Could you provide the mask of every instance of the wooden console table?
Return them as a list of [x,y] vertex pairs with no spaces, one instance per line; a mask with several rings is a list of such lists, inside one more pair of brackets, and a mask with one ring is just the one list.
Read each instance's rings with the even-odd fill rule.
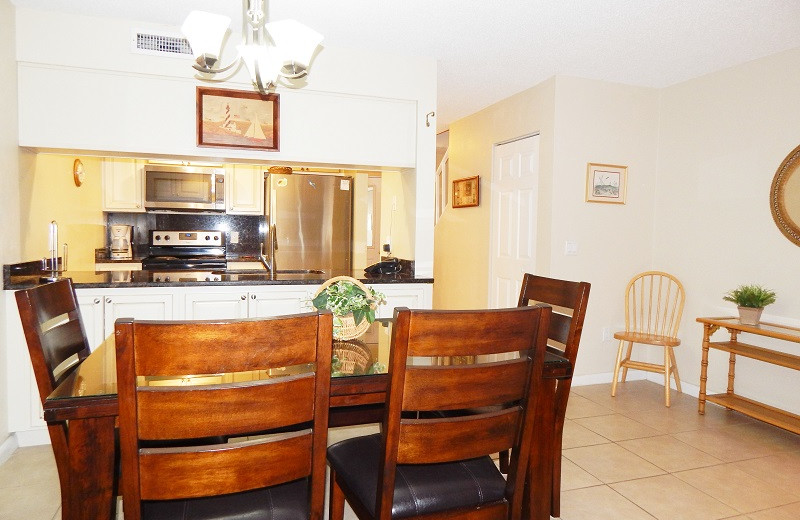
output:
[[[744,343],[738,341],[738,334],[744,333],[787,341],[800,344],[800,329],[791,327],[767,323],[756,325],[742,325],[736,317],[710,317],[695,320],[704,325],[699,398],[699,413],[704,414],[706,400],[737,411],[795,433],[800,433],[800,416],[785,411],[741,396],[734,393],[735,364],[737,355],[793,369],[800,370],[800,356],[777,351]],[[727,393],[706,395],[708,356],[710,347],[730,353],[729,361]],[[720,328],[726,328],[730,335],[730,341],[710,341],[711,336]]]

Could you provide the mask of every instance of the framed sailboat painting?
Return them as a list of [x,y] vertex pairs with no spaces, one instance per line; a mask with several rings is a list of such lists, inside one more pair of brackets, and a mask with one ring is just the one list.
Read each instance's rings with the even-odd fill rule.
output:
[[197,146],[246,148],[275,151],[279,151],[279,95],[273,93],[263,94],[253,91],[241,91],[212,88],[197,87]]

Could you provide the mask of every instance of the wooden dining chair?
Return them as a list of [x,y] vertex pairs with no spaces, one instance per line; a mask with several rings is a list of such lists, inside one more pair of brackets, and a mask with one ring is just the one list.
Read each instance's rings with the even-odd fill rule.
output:
[[[625,382],[629,368],[664,374],[665,406],[670,407],[670,376],[674,377],[677,390],[681,392],[680,379],[673,349],[681,344],[677,336],[685,300],[684,288],[680,281],[672,275],[661,271],[648,271],[636,275],[627,285],[625,292],[625,330],[614,334],[614,338],[620,340],[614,370],[611,395],[615,397],[620,369],[622,369],[622,382]],[[663,364],[650,363],[631,359],[633,343],[652,345],[663,347]],[[623,350],[627,346],[624,358]]]
[[[305,519],[322,520],[325,488],[325,454],[330,386],[332,315],[328,311],[264,319],[161,322],[121,319],[116,322],[117,361],[124,519],[256,518],[266,520]],[[198,446],[191,439],[224,436],[229,441]],[[200,376],[200,385],[183,385],[188,375]],[[166,385],[164,379],[176,379],[176,385]],[[160,383],[150,387],[149,379]]]
[[[444,311],[396,309],[390,358],[390,383],[381,434],[352,438],[333,445],[327,451],[331,471],[330,520],[342,520],[345,499],[361,520],[421,517],[428,519],[518,519],[522,516],[527,463],[535,426],[534,405],[541,380],[551,308],[542,305],[522,308],[466,311]],[[460,365],[436,366],[430,361],[437,356],[477,356],[517,352],[523,353],[520,357],[509,360]],[[504,478],[489,455],[512,448],[508,478]],[[470,410],[457,417],[436,415],[440,411]],[[474,412],[483,407],[486,413]]]
[[[518,306],[526,306],[531,304],[544,303],[553,307],[548,334],[548,350],[569,360],[573,368],[575,368],[591,285],[587,282],[577,282],[545,277],[526,273],[523,277]],[[551,504],[551,516],[560,517],[561,465],[561,458],[563,431],[572,378],[557,380],[555,403],[553,477]],[[506,465],[508,458],[507,454],[501,454],[501,465]]]
[[[55,282],[14,292],[37,386],[42,404],[50,393],[91,353],[80,315],[77,298],[71,279],[64,279]],[[59,478],[62,512],[69,512],[69,430],[67,421],[47,424]]]

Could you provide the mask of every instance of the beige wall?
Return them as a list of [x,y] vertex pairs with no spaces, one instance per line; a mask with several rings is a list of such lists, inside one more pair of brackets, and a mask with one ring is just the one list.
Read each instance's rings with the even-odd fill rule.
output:
[[[22,196],[21,208],[23,239],[22,257],[28,260],[38,259],[48,255],[48,228],[51,220],[57,221],[59,228],[59,254],[64,243],[69,245],[69,269],[94,271],[94,248],[105,247],[105,219],[102,211],[101,160],[95,157],[42,154],[28,155],[21,168]],[[85,175],[84,183],[79,188],[74,184],[72,171],[75,158],[80,158],[84,165]]]
[[[576,375],[608,373],[616,346],[610,341],[602,342],[602,327],[618,328],[624,324],[621,305],[624,286],[635,272],[648,268],[652,262],[653,194],[655,188],[658,94],[656,90],[575,78],[557,77],[452,124],[450,131],[450,165],[451,179],[481,174],[481,204],[478,208],[447,209],[435,232],[435,277],[434,306],[438,308],[480,307],[488,305],[488,289],[492,154],[493,145],[517,137],[539,132],[541,136],[537,258],[533,272],[543,275],[591,282],[592,288]],[[587,162],[618,164],[629,166],[628,204],[624,205],[597,204],[584,202]],[[564,256],[564,245],[567,240],[578,243],[577,256]]]
[[[0,182],[3,201],[3,217],[0,226],[0,264],[19,262],[21,257],[20,244],[19,203],[19,153],[17,145],[17,84],[15,54],[14,6],[7,0],[0,0],[0,69],[4,70],[0,77],[0,112],[2,116],[0,127]],[[9,390],[3,381],[0,385],[0,447],[8,437],[7,408]],[[3,329],[7,312],[16,312],[16,309],[4,309],[4,300],[0,300],[0,374],[6,374],[6,358],[7,346],[3,344],[5,336]],[[6,454],[0,449],[0,463]]]
[[[576,374],[581,382],[610,381],[616,342],[601,340],[604,327],[614,331],[623,326],[622,292],[629,277],[643,269],[662,269],[676,274],[687,288],[687,302],[680,334],[684,344],[676,352],[686,392],[696,392],[699,382],[701,327],[694,321],[697,316],[734,314],[736,308],[720,299],[725,292],[742,283],[761,283],[778,291],[778,302],[766,310],[767,319],[800,327],[800,276],[796,275],[800,249],[780,234],[772,220],[768,202],[769,187],[778,165],[800,140],[800,49],[795,49],[660,90],[559,76],[454,123],[450,132],[451,179],[481,174],[481,207],[446,210],[435,232],[435,307],[445,308],[487,305],[491,154],[493,144],[515,137],[540,131],[542,140],[539,243],[536,273],[591,282],[592,288]],[[800,413],[797,373],[741,359],[737,362],[737,389],[745,395]],[[587,162],[628,165],[628,189],[626,205],[584,203]],[[712,351],[708,391],[725,391],[727,357]],[[577,256],[564,256],[564,241],[575,241],[579,248]],[[661,354],[654,348],[644,357],[655,362]],[[797,353],[795,348],[773,342],[772,347]]]
[[[764,319],[800,326],[800,249],[783,236],[773,222],[769,206],[769,191],[774,174],[785,156],[800,143],[800,49],[798,48],[664,89],[661,112],[659,164],[654,241],[654,258],[677,274],[686,286],[687,302],[681,333],[684,344],[677,352],[679,366],[684,379],[695,384],[699,382],[701,327],[694,321],[697,316],[736,314],[733,304],[722,301],[722,294],[742,283],[759,283],[776,290],[778,298],[775,304],[766,308]],[[738,358],[736,388],[745,395],[800,413],[797,372]],[[708,385],[711,392],[725,392],[727,356],[712,351]],[[797,345],[774,345],[797,354]]]

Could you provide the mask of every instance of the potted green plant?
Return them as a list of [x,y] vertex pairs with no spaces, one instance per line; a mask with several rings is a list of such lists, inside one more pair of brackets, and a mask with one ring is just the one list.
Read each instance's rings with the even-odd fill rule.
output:
[[740,319],[741,323],[747,325],[758,325],[764,307],[776,301],[776,295],[774,291],[766,289],[759,285],[752,284],[750,285],[741,285],[728,293],[722,298],[726,301],[736,303],[739,311]]
[[378,306],[385,303],[385,295],[363,284],[358,280],[344,276],[331,278],[321,286],[312,300],[312,304],[317,310],[330,309],[334,316],[334,327],[333,334],[334,338],[342,340],[352,339],[364,333],[369,326],[375,319],[375,312]]

